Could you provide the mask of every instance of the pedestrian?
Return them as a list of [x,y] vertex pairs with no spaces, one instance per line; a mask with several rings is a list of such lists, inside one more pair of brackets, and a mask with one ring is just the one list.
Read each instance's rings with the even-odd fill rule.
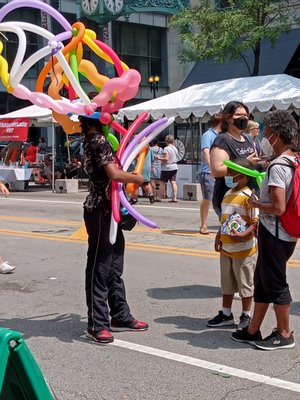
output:
[[165,193],[165,187],[167,182],[170,181],[172,189],[172,198],[169,202],[173,203],[177,203],[177,193],[178,189],[176,179],[178,168],[177,161],[179,158],[178,150],[174,145],[175,141],[173,135],[167,135],[165,139],[166,146],[163,151],[163,156],[157,155],[154,157],[161,162],[161,174],[160,181],[159,200],[164,197]]
[[67,179],[78,178],[80,171],[82,165],[80,160],[79,159],[80,156],[74,155],[72,155],[71,158],[70,162],[65,166],[65,175]]
[[[149,198],[150,203],[153,204],[155,200],[154,201],[154,196],[152,187],[150,183],[151,160],[152,154],[149,149],[149,145],[146,145],[147,149],[147,152],[145,156],[144,162],[141,173],[143,177],[144,180],[142,186],[141,184],[142,193],[143,191],[143,196]],[[138,205],[139,188],[135,188],[137,189],[131,194],[130,203],[133,205]],[[133,164],[134,168],[135,166],[135,161]]]
[[[297,238],[290,236],[282,226],[279,216],[283,214],[292,191],[294,169],[289,166],[289,160],[295,161],[295,154],[292,150],[295,139],[299,138],[299,132],[296,122],[293,117],[288,111],[277,110],[271,112],[266,116],[264,136],[273,148],[276,157],[268,168],[265,178],[262,183],[259,200],[250,199],[248,204],[259,209],[260,219],[258,233],[258,256],[254,279],[254,300],[255,304],[253,318],[248,327],[232,334],[232,339],[239,342],[254,344],[258,349],[271,350],[293,348],[295,344],[293,333],[289,326],[290,306],[292,299],[286,277],[286,264],[294,252],[297,242]],[[263,341],[260,329],[270,304],[273,302],[277,327]]]
[[137,174],[125,172],[118,168],[114,161],[115,156],[110,144],[104,136],[103,127],[98,118],[94,119],[87,116],[80,116],[79,118],[84,136],[85,169],[89,177],[89,193],[84,204],[84,219],[88,237],[88,248],[85,283],[88,317],[87,338],[99,343],[112,343],[114,339],[110,331],[126,330],[137,331],[143,331],[148,329],[148,324],[137,320],[133,317],[126,299],[124,282],[122,278],[124,259],[125,242],[122,230],[118,227],[115,244],[111,244],[109,240],[110,223],[112,214],[110,198],[110,192],[111,180],[124,183],[134,183],[140,186],[143,182],[142,174]]
[[260,142],[259,137],[259,131],[260,133],[259,127],[259,123],[253,120],[248,120],[248,122],[246,130],[243,132],[248,135],[253,144],[256,154],[258,157],[262,155],[263,155],[263,153]]
[[163,153],[163,148],[158,145],[158,141],[157,139],[153,139],[150,143],[150,150],[152,154],[151,159],[152,160],[150,178],[151,178],[150,183],[151,184],[153,193],[156,201],[158,200],[157,193],[159,188],[159,184],[161,172],[161,161],[156,158],[157,155],[162,157]]
[[[248,107],[244,103],[237,101],[232,101],[226,104],[222,112],[221,132],[216,138],[212,145],[210,153],[211,170],[212,174],[216,179],[215,182],[213,198],[213,208],[219,217],[221,214],[221,204],[227,189],[224,178],[227,174],[227,168],[224,164],[224,160],[230,160],[238,158],[248,158],[255,167],[260,158],[256,156],[255,150],[252,141],[243,132],[246,128],[248,123],[249,111]],[[253,182],[248,182],[251,187]]]
[[[52,162],[51,158],[49,154],[45,154],[44,157],[44,161],[41,162],[39,168],[40,176],[44,183],[44,181],[46,178],[49,184],[51,188],[52,185],[52,181],[53,179],[52,172],[53,172],[52,167]],[[61,178],[61,173],[57,167],[55,167],[54,174],[54,181]]]
[[153,189],[150,182],[151,180],[151,167],[153,154],[150,150],[150,146],[148,144],[147,147],[147,154],[146,154],[142,170],[142,175],[144,179],[144,181],[142,185],[143,194],[147,197],[148,197],[151,204],[153,204],[155,200],[154,197]]
[[200,205],[200,223],[199,234],[209,234],[207,223],[209,208],[213,195],[215,180],[211,173],[210,166],[210,149],[216,137],[221,130],[221,114],[215,114],[211,116],[211,126],[203,135],[201,139],[201,164],[199,174],[202,195],[202,199]]
[[[232,312],[232,304],[235,292],[239,292],[241,298],[242,308],[238,328],[241,329],[249,325],[251,318],[251,308],[254,285],[253,280],[257,248],[256,232],[258,219],[258,210],[248,205],[248,198],[252,195],[252,191],[247,185],[251,177],[235,171],[228,168],[227,176],[225,178],[226,186],[231,189],[225,194],[222,203],[221,226],[216,236],[215,243],[215,250],[220,253],[220,267],[222,298],[222,310],[213,318],[207,322],[207,327],[217,327],[234,324],[234,318]],[[236,164],[249,169],[253,169],[251,162],[246,159],[240,158],[232,161]]]
[[40,137],[39,139],[39,143],[37,147],[38,157],[38,161],[44,161],[45,154],[47,153],[47,146],[46,141],[44,137]]
[[29,164],[30,165],[35,164],[37,161],[37,154],[38,150],[37,146],[35,146],[34,142],[31,142],[29,147],[27,149],[26,154],[24,160],[28,162]]
[[[4,261],[0,256],[0,273],[3,274],[13,273],[16,267],[11,264],[7,261]],[[0,192],[5,195],[7,196],[9,195],[9,191],[5,185],[1,180],[0,182]]]

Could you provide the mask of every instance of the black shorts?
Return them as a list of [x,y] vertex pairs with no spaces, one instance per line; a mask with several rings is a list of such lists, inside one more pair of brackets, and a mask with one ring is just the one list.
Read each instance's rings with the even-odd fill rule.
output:
[[297,242],[287,242],[274,237],[260,222],[258,232],[258,257],[254,277],[254,301],[260,303],[272,303],[280,305],[290,304],[292,300],[288,284],[286,280],[286,266],[287,262],[293,253]]
[[165,183],[169,182],[167,181],[173,182],[171,181],[176,181],[177,171],[179,170],[173,170],[169,171],[161,171],[161,175],[160,180]]

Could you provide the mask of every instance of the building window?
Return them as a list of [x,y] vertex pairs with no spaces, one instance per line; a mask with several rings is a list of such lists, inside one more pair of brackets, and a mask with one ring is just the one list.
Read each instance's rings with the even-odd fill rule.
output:
[[162,54],[165,54],[167,50],[164,45],[165,41],[166,30],[161,28],[156,28],[139,25],[122,23],[115,23],[113,26],[113,47],[120,58],[123,61],[131,68],[138,70],[142,77],[142,85],[148,85],[148,77],[151,75],[158,75],[161,77],[161,81],[162,86],[167,86],[166,77],[163,72],[162,61]]
[[300,45],[299,45],[293,56],[290,61],[284,73],[292,76],[298,78],[300,78]]

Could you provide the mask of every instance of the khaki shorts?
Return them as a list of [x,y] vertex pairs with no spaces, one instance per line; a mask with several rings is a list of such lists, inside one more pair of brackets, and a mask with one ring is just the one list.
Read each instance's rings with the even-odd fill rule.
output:
[[222,295],[232,295],[238,291],[241,297],[252,297],[254,290],[254,273],[256,262],[257,255],[255,254],[249,256],[244,259],[234,259],[220,253],[221,285]]

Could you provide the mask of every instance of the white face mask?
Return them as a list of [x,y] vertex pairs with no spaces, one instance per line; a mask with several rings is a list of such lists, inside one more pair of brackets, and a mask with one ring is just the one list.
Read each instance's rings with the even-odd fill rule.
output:
[[268,159],[273,157],[274,155],[274,151],[272,146],[267,138],[263,137],[260,144],[263,152],[267,157]]
[[234,180],[233,182],[234,176],[227,176],[223,177],[225,178],[225,183],[227,187],[231,188],[235,188],[237,186],[238,182],[234,182]]
[[273,151],[273,155],[274,153],[274,147],[276,144],[278,140],[278,137],[272,145],[270,142],[271,137],[273,137],[275,133],[272,134],[271,134],[269,138],[264,138],[267,140]]

